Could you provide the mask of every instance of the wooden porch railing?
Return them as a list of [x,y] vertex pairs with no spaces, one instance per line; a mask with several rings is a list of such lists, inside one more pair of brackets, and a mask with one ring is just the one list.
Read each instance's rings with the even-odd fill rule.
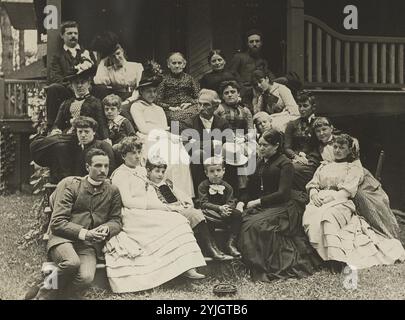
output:
[[35,91],[39,92],[47,83],[43,80],[15,80],[0,78],[0,119],[23,119],[29,117],[28,103],[29,93],[35,92]]
[[318,19],[304,14],[305,30],[305,87],[334,88],[346,88],[355,89],[359,88],[378,89],[398,89],[404,87],[404,55],[405,37],[382,37],[360,36],[349,36],[338,33]]

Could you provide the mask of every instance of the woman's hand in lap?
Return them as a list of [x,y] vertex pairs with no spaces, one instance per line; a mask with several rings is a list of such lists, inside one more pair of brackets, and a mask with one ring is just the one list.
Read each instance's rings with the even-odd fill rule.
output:
[[249,201],[246,207],[248,209],[256,207],[260,205],[261,204],[260,199],[255,200]]
[[322,203],[325,204],[329,203],[330,202],[335,200],[334,197],[330,196],[325,197],[323,200],[322,198]]
[[316,194],[311,195],[311,201],[315,206],[320,207],[324,204],[324,203],[320,197],[319,198],[319,194],[315,193]]

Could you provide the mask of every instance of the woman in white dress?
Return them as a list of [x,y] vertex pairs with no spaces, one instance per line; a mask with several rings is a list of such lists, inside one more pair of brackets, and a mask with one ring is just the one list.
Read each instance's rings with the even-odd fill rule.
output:
[[166,178],[172,181],[174,189],[186,194],[190,198],[194,198],[194,191],[190,167],[190,157],[183,145],[181,136],[172,129],[172,133],[168,131],[169,129],[165,112],[162,108],[154,103],[157,96],[157,87],[161,79],[156,72],[155,66],[150,65],[146,69],[138,87],[140,95],[138,100],[133,103],[130,109],[131,116],[139,131],[137,134],[142,138],[145,144],[144,149],[144,157],[150,159],[157,157],[162,158],[168,165],[166,173]]
[[335,162],[323,162],[316,171],[313,178],[306,187],[310,195],[310,202],[306,207],[303,218],[303,225],[311,244],[333,272],[338,272],[346,265],[359,269],[366,268],[376,265],[386,265],[405,260],[405,251],[399,240],[386,237],[371,227],[364,218],[356,214],[356,208],[352,200],[356,194],[363,175],[363,168],[359,160],[358,146],[354,139],[345,133],[336,137],[333,146]]
[[94,49],[100,53],[102,59],[100,60],[94,80],[95,85],[93,90],[98,98],[102,100],[106,96],[110,94],[115,94],[120,96],[123,101],[123,106],[130,104],[138,98],[138,94],[137,87],[142,77],[143,67],[141,63],[127,61],[124,49],[119,43],[118,38],[113,32],[107,32],[102,35],[95,38],[93,45]]
[[118,187],[121,194],[123,205],[122,211],[123,231],[108,242],[104,249],[106,261],[107,275],[113,292],[121,293],[142,291],[156,287],[182,274],[187,278],[196,279],[204,279],[204,275],[198,273],[194,268],[206,265],[205,261],[187,219],[177,212],[167,211],[166,205],[161,202],[157,195],[154,187],[147,182],[146,169],[140,166],[141,158],[142,143],[138,137],[127,137],[117,146],[124,160],[124,164],[112,173],[112,183]]

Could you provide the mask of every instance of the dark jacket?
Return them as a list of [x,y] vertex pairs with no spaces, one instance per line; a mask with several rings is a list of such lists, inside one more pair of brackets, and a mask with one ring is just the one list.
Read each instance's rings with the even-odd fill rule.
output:
[[286,203],[291,199],[291,194],[294,175],[294,168],[292,162],[283,154],[278,153],[272,157],[267,161],[260,160],[257,165],[256,172],[249,177],[247,192],[242,197],[243,201],[246,202],[260,198],[262,207],[266,208]]
[[107,155],[109,159],[109,177],[116,168],[114,151],[112,147],[108,142],[99,140],[94,140],[89,144],[84,146],[84,150],[78,143],[76,137],[74,140],[75,145],[72,151],[71,157],[73,164],[73,174],[71,175],[83,176],[87,174],[85,162],[85,157],[88,151],[92,149],[100,149],[104,151]]
[[[52,56],[52,61],[50,66],[49,75],[49,83],[57,83],[64,84],[64,78],[69,75],[76,73],[74,66],[75,66],[81,63],[83,58],[80,55],[84,53],[85,49],[81,48],[75,58],[71,55],[70,51],[65,51],[62,47],[57,55]],[[94,56],[93,53],[89,52],[90,56],[94,62],[96,60]]]
[[[211,135],[209,135],[202,122],[199,115],[197,115],[191,119],[186,123],[188,128],[196,131],[199,136],[195,137],[187,134],[187,130],[182,132],[183,140],[189,140],[192,138],[198,140],[194,143],[199,143],[201,150],[207,142],[212,140]],[[220,117],[214,115],[211,130],[217,129],[221,131],[221,134],[225,130],[230,128],[228,122]],[[220,140],[224,143],[226,139],[223,135],[222,137],[217,137],[221,139],[214,139],[216,140]],[[215,132],[214,133],[213,137],[216,137]]]
[[53,211],[50,226],[51,233],[47,245],[47,251],[60,244],[69,242],[74,243],[81,241],[93,246],[100,253],[104,243],[92,244],[79,239],[79,233],[83,228],[89,230],[93,229],[101,225],[107,225],[109,228],[108,240],[118,234],[122,229],[121,209],[122,205],[121,197],[118,188],[111,184],[109,180],[105,181],[101,186],[95,188],[88,182],[87,177],[67,177],[59,183],[56,192],[53,205]]
[[235,54],[229,65],[228,70],[238,75],[242,84],[246,87],[252,87],[252,73],[257,69],[264,70],[262,71],[268,72],[271,79],[274,79],[274,76],[268,68],[268,62],[263,58],[259,57],[254,57],[247,52],[241,52]]
[[[85,116],[93,118],[98,124],[97,137],[101,140],[107,139],[109,136],[109,132],[106,119],[103,108],[102,103],[99,99],[91,95],[86,98],[81,107],[80,114],[81,116]],[[64,131],[71,127],[71,122],[72,116],[70,111],[70,107],[75,98],[71,98],[64,101],[60,107],[53,127]]]

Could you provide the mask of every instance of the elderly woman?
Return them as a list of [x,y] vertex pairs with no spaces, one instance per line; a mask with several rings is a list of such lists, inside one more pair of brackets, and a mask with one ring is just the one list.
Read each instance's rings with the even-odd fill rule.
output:
[[260,94],[255,102],[253,104],[253,113],[255,114],[261,111],[264,111],[271,115],[273,124],[273,128],[283,132],[285,131],[287,123],[298,118],[300,114],[297,105],[291,92],[285,85],[274,82],[271,80],[268,74],[261,70],[257,70],[253,72],[252,77],[254,86],[259,88]]
[[285,133],[285,153],[292,161],[295,169],[294,188],[304,191],[306,185],[312,178],[315,171],[320,164],[321,158],[318,148],[316,146],[315,140],[312,133],[311,125],[315,117],[316,102],[313,96],[308,92],[304,91],[298,94],[297,99],[301,116],[300,118],[290,122],[287,125]]
[[[386,237],[399,239],[399,226],[394,214],[390,208],[389,198],[383,189],[381,183],[365,168],[363,168],[364,177],[361,181],[355,197],[353,201],[359,214],[374,228],[386,236]],[[330,120],[324,117],[319,117],[314,120],[312,127],[319,144],[319,150],[324,161],[332,162],[335,161],[333,144],[335,136],[338,132],[333,126]]]
[[226,69],[225,64],[226,66],[226,61],[224,56],[221,50],[216,49],[210,51],[208,55],[208,62],[212,69],[212,71],[206,74],[200,79],[200,83],[201,89],[211,89],[219,93],[220,85],[223,81],[238,80],[238,76],[232,72]]
[[293,184],[294,168],[291,162],[283,153],[283,142],[282,133],[272,129],[264,132],[259,141],[259,152],[262,159],[258,162],[255,174],[249,177],[247,192],[242,198],[247,205],[244,214],[240,235],[239,245],[243,261],[251,271],[251,275],[254,280],[267,281],[309,275],[315,272],[320,262],[319,258],[311,247],[302,229],[301,222],[301,217],[307,198],[306,193],[293,190]]
[[146,169],[140,166],[142,155],[142,144],[138,137],[126,137],[119,145],[119,150],[124,160],[124,164],[119,167],[112,175],[112,183],[117,186],[121,194],[123,205],[122,211],[123,231],[108,242],[104,248],[108,278],[113,292],[120,293],[141,291],[154,288],[180,275],[193,279],[201,279],[205,276],[196,272],[195,267],[205,266],[205,261],[188,222],[186,218],[176,212],[169,210],[167,205],[161,202],[154,187],[148,182]]
[[332,272],[340,272],[346,264],[358,269],[367,268],[376,265],[386,265],[405,260],[405,251],[399,240],[388,238],[375,231],[364,219],[356,214],[356,208],[352,200],[356,194],[364,172],[360,163],[358,146],[355,140],[347,134],[343,134],[335,138],[333,146],[335,161],[322,163],[315,173],[314,178],[306,185],[310,196],[310,202],[307,206],[303,218],[303,225],[311,243],[323,260],[327,262]]
[[198,113],[197,101],[200,88],[199,85],[193,77],[184,72],[187,62],[183,54],[175,52],[170,54],[167,60],[167,64],[169,71],[164,77],[158,88],[158,94],[156,103],[164,109],[167,115],[170,125],[172,121],[177,121],[181,132],[185,127],[185,121]]
[[257,113],[253,116],[253,122],[256,128],[257,132],[258,138],[267,130],[273,129],[272,128],[272,119],[270,115],[266,112],[262,111]]
[[142,75],[143,69],[142,64],[134,62],[127,61],[123,47],[119,44],[118,37],[113,33],[107,32],[102,35],[97,37],[93,42],[94,49],[99,52],[102,58],[98,66],[94,81],[95,85],[93,89],[97,96],[102,99],[109,94],[113,93],[120,96],[126,105],[136,100],[138,96],[138,91],[136,90]]
[[160,76],[152,66],[147,65],[139,85],[139,99],[132,104],[130,111],[132,117],[139,131],[137,133],[145,142],[144,153],[144,157],[149,159],[154,156],[158,156],[164,159],[168,166],[166,173],[166,177],[172,181],[175,189],[178,189],[191,198],[194,198],[194,190],[189,166],[190,162],[190,158],[182,143],[181,136],[168,132],[168,127],[166,115],[162,107],[155,104],[157,93],[157,88],[161,80]]

